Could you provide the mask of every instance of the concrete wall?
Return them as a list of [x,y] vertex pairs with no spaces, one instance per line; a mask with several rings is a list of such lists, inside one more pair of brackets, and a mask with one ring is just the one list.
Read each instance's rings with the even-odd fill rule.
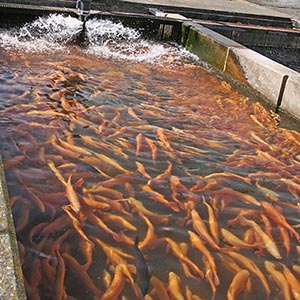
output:
[[25,292],[21,267],[14,227],[12,216],[9,204],[9,200],[5,180],[4,169],[0,155],[0,254],[0,299],[7,300],[26,300]]
[[[296,117],[300,118],[300,74],[284,66],[221,35],[196,23],[188,21],[183,23],[182,28],[182,38],[181,43],[190,51],[209,63],[213,66],[256,91],[274,103],[275,107],[280,101],[282,108]],[[286,84],[284,78],[288,76]]]

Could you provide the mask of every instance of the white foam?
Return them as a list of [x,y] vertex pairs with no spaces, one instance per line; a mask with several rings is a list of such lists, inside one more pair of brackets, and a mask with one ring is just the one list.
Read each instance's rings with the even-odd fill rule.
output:
[[[115,23],[109,20],[92,19],[87,21],[86,26],[86,47],[82,48],[83,54],[90,55],[118,60],[125,60],[152,63],[175,62],[188,58],[194,61],[198,59],[182,48],[177,46],[173,46],[143,39],[141,33],[136,29],[123,26],[121,23]],[[53,14],[46,17],[40,17],[36,21],[27,24],[19,29],[7,30],[0,31],[0,46],[6,49],[15,49],[28,52],[69,52],[68,44],[74,42],[82,29],[82,22],[75,18],[58,14]]]

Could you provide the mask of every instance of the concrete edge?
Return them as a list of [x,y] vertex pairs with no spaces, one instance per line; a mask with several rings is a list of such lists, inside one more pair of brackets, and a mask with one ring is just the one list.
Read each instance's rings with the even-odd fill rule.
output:
[[2,159],[0,154],[0,254],[1,252],[0,261],[0,299],[11,300],[27,300],[25,290],[21,264],[15,230],[11,211],[9,203],[9,198],[6,183],[4,169]]
[[300,106],[299,102],[300,92],[300,74],[238,43],[211,30],[191,21],[187,21],[182,23],[182,35],[181,44],[188,50],[195,54],[201,59],[238,81],[254,90],[270,101],[275,105],[277,111],[280,107],[295,117],[300,118]]

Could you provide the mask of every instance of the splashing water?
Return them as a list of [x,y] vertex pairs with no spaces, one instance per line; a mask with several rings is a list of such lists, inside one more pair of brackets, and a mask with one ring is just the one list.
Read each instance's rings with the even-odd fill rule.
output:
[[[115,23],[109,20],[104,20],[92,19],[87,21],[86,26],[86,44],[84,48],[80,49],[84,54],[99,57],[110,58],[118,60],[125,60],[151,63],[156,62],[178,62],[186,59],[190,61],[197,62],[198,58],[177,45],[172,45],[146,40],[142,38],[142,34],[136,29],[123,26],[121,23]],[[18,29],[6,30],[0,31],[0,46],[8,50],[14,49],[32,53],[38,53],[49,52],[51,53],[60,52],[69,53],[70,49],[69,45],[76,42],[76,38],[80,33],[82,29],[82,22],[77,19],[70,16],[65,16],[57,14],[53,14],[46,17],[40,17],[36,21],[29,23]]]
[[0,32],[0,45],[6,49],[15,49],[30,52],[44,52],[67,51],[65,45],[72,40],[74,36],[80,32],[82,25],[82,23],[78,20],[69,16],[65,16],[56,14],[53,14],[48,17],[41,17],[32,23],[28,23],[19,29],[14,29],[7,31],[7,30]]

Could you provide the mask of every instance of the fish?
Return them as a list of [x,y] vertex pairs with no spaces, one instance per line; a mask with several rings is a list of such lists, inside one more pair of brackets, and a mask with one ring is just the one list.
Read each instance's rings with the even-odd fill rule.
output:
[[212,247],[217,250],[220,250],[220,247],[211,236],[207,230],[206,226],[205,225],[198,212],[194,209],[191,210],[192,221],[193,227],[195,230],[199,235],[201,237]]
[[145,296],[148,292],[150,284],[150,277],[148,265],[141,251],[140,250],[138,245],[139,241],[139,237],[140,236],[136,235],[135,240],[134,247],[133,247],[135,259],[136,271],[136,282],[139,288],[142,295],[143,296]]
[[258,201],[252,196],[248,194],[237,191],[234,190],[226,187],[224,187],[220,189],[211,193],[214,195],[218,195],[224,202],[224,206],[229,204],[233,201],[236,200],[240,200],[246,203],[255,205],[260,207],[261,205],[259,201]]
[[245,226],[245,224],[253,228],[255,231],[261,238],[267,251],[275,258],[277,259],[281,259],[282,258],[276,244],[261,228],[257,223],[251,220],[249,220],[242,216],[240,216],[240,221],[242,226]]
[[104,268],[102,276],[103,280],[103,283],[106,289],[108,289],[111,284],[112,280],[112,277],[110,273],[105,269]]
[[194,273],[195,274],[199,275],[200,278],[204,278],[204,273],[200,270],[198,266],[185,255],[183,253],[181,250],[179,245],[174,241],[171,238],[165,237],[161,239],[165,240],[168,244],[168,248],[172,251],[173,255],[186,264]]
[[259,189],[264,195],[267,199],[269,199],[273,204],[273,202],[277,202],[279,199],[279,195],[275,192],[269,189],[262,186],[257,182],[259,181],[256,181],[256,185]]
[[283,227],[278,225],[278,228],[280,232],[280,234],[282,238],[283,244],[286,250],[287,254],[288,257],[291,249],[291,247],[290,236],[287,229]]
[[17,155],[9,159],[4,162],[4,169],[7,170],[11,168],[17,167],[18,164],[22,162],[25,158],[25,156],[23,155]]
[[222,229],[220,230],[223,237],[223,240],[231,245],[236,247],[247,248],[253,248],[256,246],[252,244],[249,244],[246,242],[240,239],[232,233],[224,228],[220,228]]
[[180,279],[178,275],[173,272],[169,272],[169,281],[168,290],[173,300],[185,300],[185,299],[181,291],[180,283]]
[[261,204],[265,211],[268,217],[274,221],[277,224],[284,227],[292,233],[298,242],[300,242],[300,237],[298,233],[296,231],[287,221],[281,212],[274,207],[274,206],[267,202],[263,201],[262,200]]
[[134,111],[132,107],[129,107],[127,110],[128,114],[134,118],[135,119],[139,121],[144,121],[142,119],[138,117],[136,113]]
[[237,299],[238,294],[246,289],[247,282],[250,278],[250,273],[249,271],[245,269],[241,269],[234,277],[232,280],[227,292],[227,299],[229,300],[233,300]]
[[281,262],[282,269],[283,267],[283,272],[284,276],[290,287],[291,292],[295,300],[300,300],[300,284],[299,279],[294,276],[294,275],[287,266],[282,263]]
[[123,229],[131,231],[137,231],[137,230],[136,226],[131,223],[123,217],[115,214],[100,212],[98,209],[98,211],[94,213],[102,218],[100,219],[103,220],[105,222],[110,222],[114,224],[116,226],[118,226]]
[[92,264],[93,260],[93,253],[94,249],[91,244],[86,242],[85,240],[81,239],[80,238],[79,245],[79,249],[80,249],[82,254],[85,259],[85,263],[82,265],[82,269],[86,271],[89,269]]
[[224,266],[231,272],[235,274],[241,270],[242,269],[232,258],[227,255],[223,253],[217,253],[217,255],[221,261]]
[[268,300],[271,292],[270,287],[268,283],[264,274],[263,273],[251,259],[249,259],[243,255],[233,251],[228,251],[227,254],[239,264],[243,266],[243,267],[247,269],[254,274],[260,279],[261,283],[263,286],[267,295],[267,298]]
[[94,241],[95,245],[96,245],[102,249],[102,250],[105,254],[107,259],[112,265],[116,267],[116,266],[126,264],[125,258],[126,259],[133,259],[133,256],[132,256],[121,250],[116,247],[111,246],[108,244],[104,242],[99,238],[95,237],[91,237],[92,241]]
[[111,207],[108,203],[100,201],[98,201],[92,198],[92,196],[90,195],[87,197],[80,195],[79,196],[82,204],[88,207],[97,209],[102,210],[109,210]]
[[164,285],[161,281],[161,280],[154,276],[151,276],[150,282],[152,287],[154,287],[154,293],[156,293],[159,299],[160,300],[171,300],[168,294],[167,290]]
[[55,299],[59,300],[63,300],[67,299],[67,295],[64,284],[66,268],[65,267],[65,263],[63,258],[60,253],[58,249],[55,250],[55,251],[58,263],[56,276],[55,283],[55,287],[56,297]]
[[76,192],[75,191],[72,185],[71,180],[72,175],[70,175],[67,182],[66,189],[66,196],[69,201],[70,205],[70,206],[75,213],[77,214],[80,212],[81,208],[80,200],[79,199]]
[[87,272],[88,271],[84,271],[78,261],[68,253],[63,251],[62,256],[68,268],[68,270],[71,270],[74,275],[75,276],[76,276],[82,285],[82,286],[87,288],[87,290],[97,297],[102,297],[103,293],[97,288]]
[[56,167],[54,163],[54,162],[49,159],[48,158],[47,163],[49,167],[53,172],[59,181],[65,186],[67,186],[67,182],[66,181],[60,172]]
[[137,167],[137,171],[142,174],[145,178],[150,179],[152,178],[147,172],[145,169],[145,167],[140,162],[136,161],[135,163]]
[[171,174],[173,166],[171,162],[169,161],[167,161],[168,166],[164,172],[160,174],[155,177],[150,181],[149,180],[147,184],[150,185],[151,181],[160,181],[164,180],[169,177],[171,176]]
[[[193,278],[193,279],[197,278],[196,276],[192,274],[188,266],[184,261],[180,261],[183,271],[183,272],[187,278]],[[186,243],[180,243],[179,245],[180,249],[183,254],[183,255],[187,256],[188,246]]]
[[140,185],[141,190],[149,194],[149,198],[164,205],[168,207],[176,212],[179,212],[180,209],[178,207],[176,202],[172,202],[167,200],[163,195],[158,192],[154,190],[149,186],[140,184],[139,187]]
[[208,210],[208,220],[210,231],[214,239],[217,244],[219,243],[219,228],[218,223],[214,210],[211,205],[207,203],[205,199],[203,197],[203,202],[206,206]]
[[158,150],[156,145],[154,141],[153,141],[149,138],[148,137],[144,137],[145,140],[147,144],[151,151],[151,156],[153,161],[156,161],[157,157],[157,152]]
[[171,196],[174,201],[177,202],[179,207],[183,209],[184,207],[184,205],[178,197],[178,195],[179,195],[193,201],[197,203],[198,202],[200,201],[200,197],[198,194],[194,193],[188,189],[185,185],[180,182],[180,178],[177,176],[171,175],[169,179],[170,181],[170,185],[172,193]]
[[158,138],[162,143],[165,148],[171,152],[174,152],[174,150],[171,146],[168,140],[165,135],[164,130],[161,128],[157,128],[157,132]]
[[279,271],[275,269],[275,264],[269,261],[265,261],[264,264],[265,267],[268,272],[273,280],[274,280],[276,284],[280,289],[284,297],[284,300],[292,300],[291,295],[289,284],[286,279],[284,275]]
[[211,266],[214,277],[214,282],[217,287],[220,283],[220,281],[217,272],[217,266],[214,259],[213,255],[210,252],[206,247],[204,243],[199,236],[195,233],[191,231],[188,231],[188,232],[192,246],[198,250],[200,252],[206,257],[209,264]]
[[44,213],[46,210],[45,205],[42,199],[32,191],[32,188],[27,188],[26,186],[26,190],[31,197],[35,202],[36,206],[39,208],[42,213]]
[[92,211],[86,210],[85,213],[86,216],[89,221],[93,224],[100,227],[102,229],[106,232],[112,236],[115,241],[119,241],[119,234],[115,232],[111,229],[103,222],[101,218],[97,217]]
[[157,237],[155,233],[155,230],[153,225],[148,218],[141,213],[140,214],[141,218],[144,220],[148,227],[148,229],[145,237],[143,241],[141,242],[140,243],[139,248],[140,250],[149,249],[153,247],[156,243],[157,241]]
[[212,291],[212,295],[211,300],[214,300],[217,289],[214,278],[214,276],[212,268],[206,256],[203,256],[202,259],[203,262],[205,267],[205,277],[211,287]]
[[140,152],[142,148],[142,145],[143,137],[142,133],[138,133],[140,134],[137,134],[136,139],[136,157],[139,156]]
[[115,189],[110,188],[102,185],[102,182],[98,183],[100,184],[95,185],[90,188],[85,188],[84,187],[83,192],[93,193],[97,193],[97,194],[102,196],[103,197],[107,197],[110,199],[116,200],[121,199],[123,198],[123,194]]
[[86,235],[83,230],[82,230],[80,221],[74,216],[70,208],[70,206],[66,205],[64,206],[62,206],[62,208],[66,213],[72,222],[72,224],[76,232],[86,241],[91,244],[91,245],[94,249],[94,244]]

